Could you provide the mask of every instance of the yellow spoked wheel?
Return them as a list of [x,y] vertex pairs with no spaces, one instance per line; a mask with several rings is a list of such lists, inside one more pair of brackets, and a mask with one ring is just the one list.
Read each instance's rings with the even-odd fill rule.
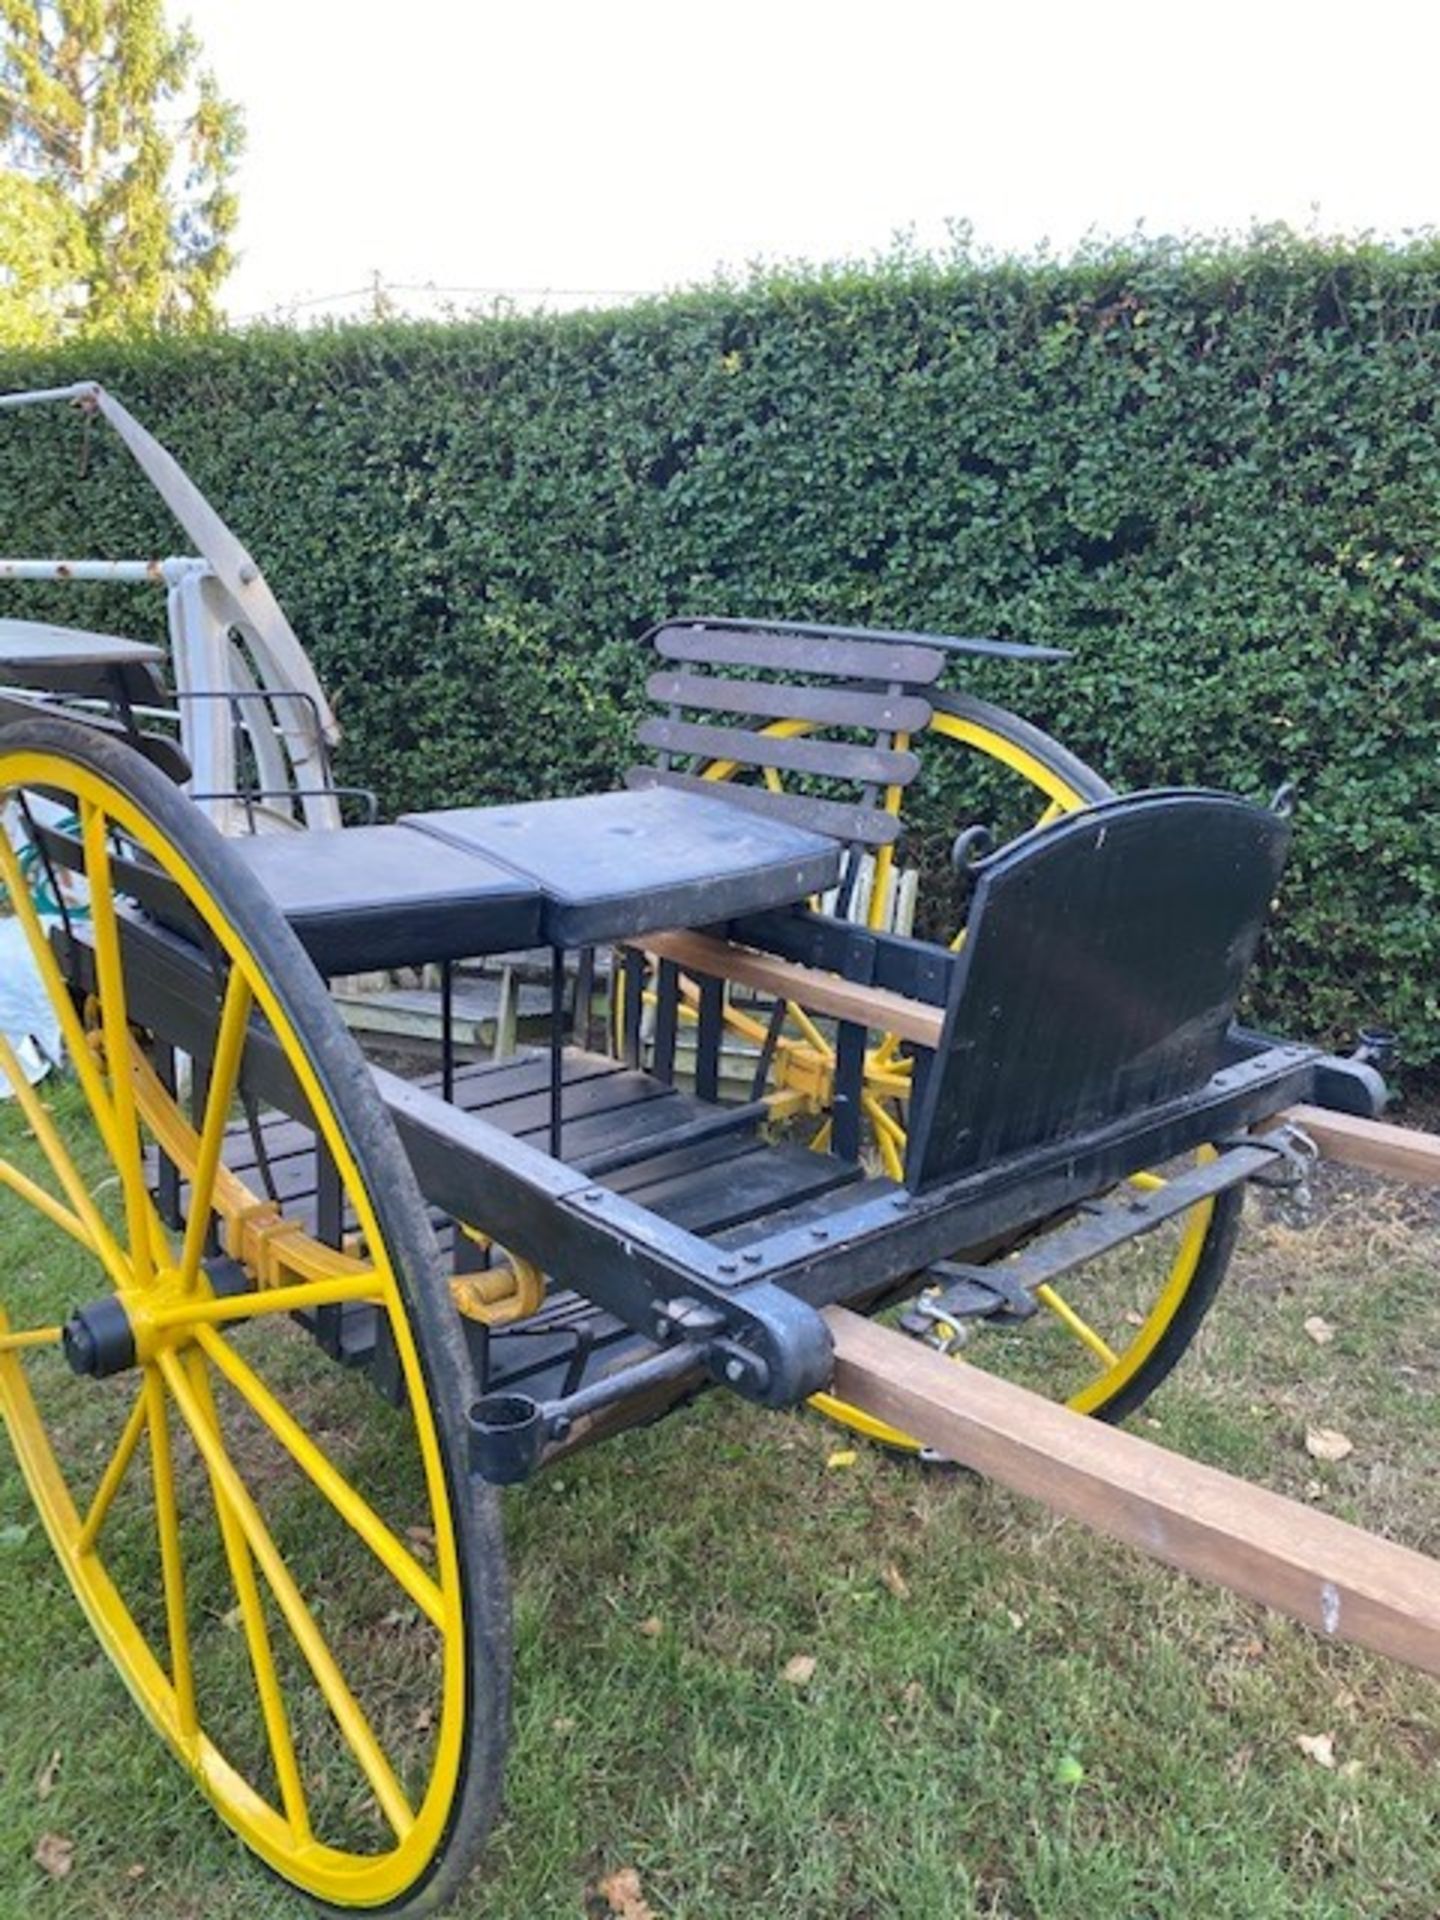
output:
[[[1116,1420],[1137,1408],[1168,1374],[1193,1336],[1227,1268],[1238,1228],[1240,1199],[1199,1202],[1172,1224],[1084,1269],[1076,1281],[1041,1289],[1032,1321],[931,1322],[934,1343],[1014,1375],[1089,1414]],[[939,693],[927,733],[906,743],[921,753],[959,753],[965,770],[955,784],[967,795],[975,850],[986,852],[1112,794],[1107,782],[1051,737],[1013,713],[971,696]],[[771,1083],[776,1117],[814,1114],[816,1148],[827,1148],[836,1053],[827,1032],[802,1009],[788,1005],[773,1056]],[[911,1064],[894,1035],[875,1034],[867,1050],[863,1102],[873,1154],[887,1175],[902,1178]],[[867,869],[858,915],[873,929],[892,925],[902,884],[890,848],[880,848]],[[962,887],[964,877],[946,874],[915,914],[916,930],[958,946],[963,939],[963,901],[945,896],[945,887]],[[915,1451],[916,1442],[829,1395],[813,1400],[819,1411],[885,1444]],[[727,1008],[727,1023],[741,1039],[762,1045],[769,1023],[745,1008]],[[731,760],[707,765],[704,777],[721,781],[755,776]],[[779,722],[767,730],[792,736],[813,731],[808,722]],[[884,795],[885,808],[899,814],[904,790],[895,787]],[[1138,1185],[1161,1183],[1164,1171],[1137,1175]],[[764,776],[778,790],[779,775]]]
[[[419,1913],[446,1897],[473,1859],[496,1805],[509,1699],[508,1601],[494,1495],[467,1475],[463,1437],[474,1384],[424,1207],[374,1083],[290,928],[195,806],[125,747],[65,721],[37,720],[0,732],[0,801],[17,800],[47,858],[82,879],[89,915],[60,925],[42,863],[24,861],[0,828],[0,880],[63,1038],[66,1060],[32,1085],[13,1043],[0,1038],[0,1404],[19,1470],[89,1622],[146,1717],[226,1821],[275,1873],[334,1909]],[[172,1021],[154,964],[140,961],[132,887],[186,929],[208,968],[213,1017]],[[343,1244],[323,1245],[306,1206],[317,1141],[339,1178]],[[337,1367],[311,1334],[339,1318],[351,1358],[383,1350],[396,1391],[384,1400],[361,1369]],[[260,1082],[284,1091],[286,1118],[256,1105]],[[196,1082],[187,1112],[170,1043]],[[267,1126],[283,1136],[288,1159],[262,1154]],[[241,1134],[260,1143],[237,1173]]]

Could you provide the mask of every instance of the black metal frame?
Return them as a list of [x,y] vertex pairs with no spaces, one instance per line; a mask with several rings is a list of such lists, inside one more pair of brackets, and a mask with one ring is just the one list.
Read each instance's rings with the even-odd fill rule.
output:
[[[592,1381],[570,1368],[571,1389],[542,1404],[514,1392],[476,1412],[472,1442],[480,1469],[496,1477],[530,1468],[582,1418],[675,1395],[707,1376],[768,1407],[793,1404],[829,1383],[832,1345],[818,1309],[836,1301],[870,1307],[908,1287],[933,1263],[1015,1243],[1073,1212],[1129,1175],[1208,1143],[1224,1142],[1213,1190],[1249,1177],[1275,1153],[1244,1138],[1245,1130],[1290,1105],[1311,1100],[1363,1113],[1376,1111],[1384,1091],[1373,1068],[1235,1029],[1221,1068],[1195,1092],[915,1192],[884,1178],[860,1178],[828,1195],[796,1223],[699,1236],[601,1184],[598,1167],[571,1165],[418,1085],[375,1068],[376,1080],[428,1204],[453,1220],[481,1217],[493,1239],[537,1264],[630,1332],[628,1365]],[[216,986],[200,949],[139,915],[122,921],[132,992],[131,1015],[204,1066],[214,1043]],[[305,1122],[307,1107],[276,1040],[257,1017],[244,1053],[243,1092]],[[82,991],[94,990],[93,956],[83,929],[53,936],[68,977]],[[717,1109],[716,1125],[740,1124],[748,1110]],[[1132,1218],[1136,1234],[1156,1223],[1138,1211]],[[491,1348],[514,1336],[508,1329],[487,1335]]]

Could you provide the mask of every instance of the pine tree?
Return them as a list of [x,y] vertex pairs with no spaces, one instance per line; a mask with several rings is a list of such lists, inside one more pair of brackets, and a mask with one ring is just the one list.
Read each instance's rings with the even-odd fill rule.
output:
[[222,97],[188,25],[169,30],[162,0],[0,0],[0,345],[42,340],[68,333],[113,333],[151,327],[203,326],[214,322],[217,292],[231,266],[237,203],[230,184],[244,138],[240,110]]

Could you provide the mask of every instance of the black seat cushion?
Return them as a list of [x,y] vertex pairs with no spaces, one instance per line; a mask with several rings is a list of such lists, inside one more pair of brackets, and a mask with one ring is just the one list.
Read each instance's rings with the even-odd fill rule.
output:
[[229,843],[274,898],[322,973],[335,974],[445,961],[534,945],[540,937],[540,899],[536,887],[510,869],[398,824],[239,837]]
[[567,947],[627,938],[670,927],[693,928],[802,899],[836,884],[843,850],[838,842],[769,817],[744,813],[718,798],[657,788],[489,808],[458,809],[402,816],[404,822],[441,842],[499,861],[541,888],[543,936],[550,944]]

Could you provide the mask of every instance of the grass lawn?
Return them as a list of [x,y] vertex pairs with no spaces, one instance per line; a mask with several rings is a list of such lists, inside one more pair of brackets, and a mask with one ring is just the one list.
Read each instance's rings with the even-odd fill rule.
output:
[[[632,1867],[654,1920],[1021,1920],[1433,1919],[1440,1910],[1440,1695],[1434,1681],[1343,1649],[1227,1596],[1205,1591],[973,1478],[899,1463],[862,1445],[852,1466],[829,1464],[842,1439],[813,1414],[768,1415],[716,1394],[695,1410],[576,1458],[505,1501],[518,1620],[517,1705],[506,1810],[483,1868],[454,1911],[473,1920],[597,1920],[613,1911],[600,1882]],[[1253,1200],[1232,1278],[1195,1350],[1138,1422],[1153,1438],[1440,1554],[1440,1298],[1435,1214],[1379,1182],[1329,1178],[1310,1226],[1295,1231]],[[143,1726],[84,1625],[3,1448],[0,1455],[0,1920],[272,1920],[309,1911],[248,1861]],[[1326,1465],[1303,1448],[1307,1425],[1343,1430],[1354,1452]],[[58,1879],[34,1860],[44,1834],[70,1842],[74,1865]],[[0,1264],[19,1259],[13,1208],[0,1222]],[[1334,1765],[1319,1764],[1299,1736],[1330,1735]],[[1318,1314],[1335,1332],[1318,1345],[1302,1324]]]

